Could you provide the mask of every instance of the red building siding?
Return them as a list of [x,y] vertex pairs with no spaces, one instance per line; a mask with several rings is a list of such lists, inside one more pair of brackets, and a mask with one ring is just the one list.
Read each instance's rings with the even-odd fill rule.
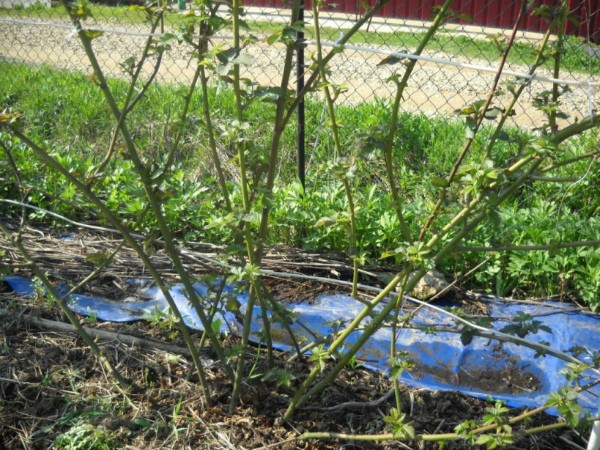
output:
[[[512,28],[519,12],[520,1],[492,0],[455,0],[451,9],[462,15],[466,15],[469,19],[453,19],[454,22],[501,28]],[[587,39],[600,40],[600,0],[568,0],[569,5],[574,21],[567,24],[565,28],[565,33],[578,35]],[[379,16],[425,21],[431,20],[434,7],[442,4],[444,0],[390,0],[379,12]],[[355,14],[365,12],[359,5],[366,3],[370,5],[375,4],[375,0],[351,0],[347,1],[341,0],[337,1],[333,0],[329,2],[333,11]],[[526,19],[522,28],[529,31],[542,32],[546,30],[546,24],[540,17],[529,14]],[[245,4],[251,6],[278,7],[283,8],[290,2],[283,0],[247,0]],[[538,0],[537,4],[558,5],[561,0]],[[306,9],[310,8],[310,0],[306,0]]]

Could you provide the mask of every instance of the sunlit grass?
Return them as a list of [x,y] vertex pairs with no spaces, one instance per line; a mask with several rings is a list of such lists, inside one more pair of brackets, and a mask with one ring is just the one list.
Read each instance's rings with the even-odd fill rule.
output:
[[[123,148],[95,182],[89,178],[107,151],[114,123],[97,86],[86,76],[79,73],[0,62],[0,111],[6,108],[23,113],[25,131],[73,173],[88,178],[95,191],[131,228],[150,233],[157,226],[151,214],[139,221],[145,206],[141,183]],[[303,193],[297,181],[295,126],[289,126],[284,135],[267,244],[283,243],[311,250],[345,251],[349,244],[343,220],[337,220],[337,211],[344,210],[346,200],[338,178],[330,170],[333,146],[323,102],[308,98],[306,105],[307,159],[307,190]],[[343,154],[337,155],[354,161],[357,169],[353,177],[359,234],[358,249],[367,261],[378,262],[382,255],[402,245],[385,176],[381,149],[368,143],[389,121],[390,101],[381,99],[362,104],[336,106]],[[546,235],[556,240],[596,239],[600,229],[600,222],[591,220],[600,210],[593,182],[598,163],[579,169],[591,175],[576,183],[541,183],[525,187],[517,197],[494,213],[498,215],[497,229],[489,227],[474,230],[467,242],[472,245],[495,242],[499,235],[503,243],[546,243]],[[222,223],[222,211],[215,207],[221,196],[212,171],[200,95],[194,95],[184,135],[173,169],[159,188],[168,194],[164,207],[168,224],[184,239],[213,242],[230,242],[233,230]],[[398,186],[403,200],[405,217],[415,234],[437,198],[440,189],[431,181],[449,173],[468,135],[461,117],[432,118],[421,114],[402,113],[399,118],[393,152]],[[127,124],[149,168],[162,164],[179,122],[177,116],[187,90],[182,85],[154,84],[131,114]],[[32,157],[27,147],[0,134],[11,150],[31,203],[78,220],[98,220],[93,208],[64,179]],[[495,262],[474,281],[487,286],[495,282],[501,266],[502,286],[518,277],[540,295],[548,295],[560,271],[542,277],[537,273],[536,252],[524,263],[515,256],[510,270],[495,257]],[[251,125],[253,157],[259,157],[270,148],[274,110],[272,104],[256,101],[247,107],[246,116]],[[209,91],[209,102],[220,147],[224,154],[229,152],[224,134],[235,108],[232,92],[216,84]],[[5,153],[0,147],[0,198],[20,198]],[[561,150],[572,157],[595,149],[598,133],[587,133],[569,141]],[[442,268],[450,272],[460,272],[481,262],[479,254],[458,253],[449,257]],[[518,144],[499,141],[489,156],[499,168],[518,154]],[[483,131],[477,137],[463,165],[480,164],[490,131]],[[579,267],[580,251],[564,251],[563,269],[574,271]],[[122,101],[126,87],[124,80],[109,80],[117,101]],[[550,208],[554,211],[552,221],[531,220]],[[322,228],[313,225],[324,217],[332,217],[333,225]],[[506,128],[507,135],[524,139],[529,137],[517,129]],[[595,292],[589,284],[579,280],[581,292],[588,296]],[[232,185],[231,200],[238,203],[241,193]],[[31,218],[44,221],[54,220],[36,212]],[[558,170],[552,176],[570,178],[571,174]],[[234,154],[228,164],[235,166]]]

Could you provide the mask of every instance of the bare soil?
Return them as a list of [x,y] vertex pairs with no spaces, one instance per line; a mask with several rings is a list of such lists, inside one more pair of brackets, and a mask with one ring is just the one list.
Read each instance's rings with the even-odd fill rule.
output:
[[[391,387],[389,381],[369,371],[358,369],[344,372],[336,382],[297,414],[289,423],[279,424],[279,419],[295,388],[283,388],[258,380],[245,385],[241,405],[232,412],[228,411],[228,396],[231,386],[217,365],[208,368],[212,405],[205,405],[189,357],[177,353],[128,346],[118,342],[101,341],[101,347],[125,376],[135,383],[136,388],[124,392],[116,386],[84,344],[72,334],[55,332],[29,327],[23,317],[34,314],[61,320],[61,315],[42,307],[26,306],[9,293],[3,293],[0,300],[3,311],[11,311],[1,317],[0,395],[0,449],[51,449],[58,436],[82,424],[89,424],[112,438],[112,448],[144,449],[257,448],[303,449],[366,448],[380,449],[395,448],[435,449],[437,444],[418,442],[403,448],[398,442],[362,443],[317,440],[305,442],[296,438],[304,431],[322,431],[359,434],[378,434],[387,432],[383,418],[394,405],[391,399],[374,406],[367,404],[382,397]],[[402,387],[403,406],[418,433],[453,432],[454,427],[468,418],[479,419],[485,414],[486,403],[454,392],[433,392]],[[569,449],[564,437],[584,445],[576,433],[563,431],[518,438],[511,448]],[[144,323],[121,325],[99,323],[97,327],[177,345],[168,334]],[[446,449],[473,448],[461,441],[450,441]],[[531,425],[547,424],[556,420],[546,416],[538,416]],[[296,363],[296,369],[299,376],[309,368],[303,363]],[[338,408],[345,402],[353,402],[354,406]],[[260,358],[256,370],[263,370]],[[203,356],[210,358],[210,352],[206,349]]]
[[[112,338],[98,340],[101,349],[133,386],[129,388],[118,387],[80,339],[70,332],[59,331],[38,319],[67,323],[62,314],[42,297],[29,300],[18,297],[0,282],[0,449],[53,449],[62,436],[73,436],[78,429],[110,439],[109,448],[140,449],[250,449],[267,448],[290,449],[331,449],[344,448],[389,449],[396,448],[437,449],[434,442],[356,442],[336,440],[302,440],[298,437],[305,431],[314,431],[353,434],[382,434],[390,432],[383,419],[395,405],[389,380],[378,374],[359,368],[345,370],[333,384],[296,413],[288,423],[282,423],[280,419],[297,387],[309,370],[307,361],[287,362],[282,355],[277,358],[276,366],[290,369],[296,377],[287,388],[251,375],[244,385],[240,405],[233,411],[227,410],[231,385],[209,348],[202,348],[202,357],[206,362],[211,404],[205,403],[188,353],[179,337],[167,326],[143,322],[118,324],[100,322],[81,317],[81,322],[91,329],[113,333]],[[481,420],[490,404],[455,392],[440,392],[401,387],[402,407],[418,433],[451,433],[457,425],[468,419]],[[26,233],[23,238],[44,268],[63,282],[76,282],[85,271],[85,241],[90,243],[89,252],[116,245],[111,239],[86,234],[86,239],[73,238],[61,248],[54,240],[63,233],[51,232],[41,237]],[[537,435],[523,435],[521,425],[513,425],[515,440],[509,449],[567,449],[585,445],[577,431],[566,428]],[[502,388],[509,392],[535,388],[538,381],[515,364],[501,372],[460,373],[458,377],[468,377],[482,389]],[[86,287],[86,292],[117,298],[126,297],[124,277],[134,274],[138,268],[126,250],[116,258],[117,263]],[[345,288],[304,280],[297,281],[270,279],[269,286],[274,296],[291,301]],[[248,370],[255,374],[264,373],[266,365],[262,352],[255,348],[248,356]],[[8,250],[9,265],[27,275],[27,268],[1,239],[0,248]],[[534,417],[528,428],[561,420],[541,414]],[[476,448],[461,440],[447,442],[447,449]],[[457,376],[440,370],[436,373],[442,380]],[[139,338],[135,345],[125,343],[125,335]],[[226,337],[227,346],[235,344],[236,338]],[[57,256],[62,250],[65,258],[61,264]],[[158,251],[154,261],[160,266],[161,257]],[[423,367],[413,370],[414,376],[418,376]],[[162,269],[169,276],[166,261]],[[89,443],[78,448],[91,448]]]

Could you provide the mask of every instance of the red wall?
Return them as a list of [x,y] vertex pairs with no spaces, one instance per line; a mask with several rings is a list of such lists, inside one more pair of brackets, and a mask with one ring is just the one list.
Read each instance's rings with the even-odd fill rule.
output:
[[[452,20],[455,22],[502,28],[511,28],[516,20],[521,2],[517,0],[454,0],[452,8],[454,11],[468,16],[469,20]],[[567,0],[575,23],[569,23],[565,28],[565,32],[600,41],[600,0]],[[442,4],[444,0],[390,0],[377,14],[381,16],[427,21],[432,18],[434,6]],[[353,14],[364,12],[360,4],[374,5],[377,0],[330,0],[331,10]],[[545,23],[539,16],[527,15],[524,25],[520,28],[530,31],[545,31]],[[283,0],[246,0],[245,4],[251,6],[284,7],[290,2]],[[551,5],[559,4],[561,0],[537,0],[536,5],[544,4]],[[310,0],[306,0],[306,9],[310,8]]]

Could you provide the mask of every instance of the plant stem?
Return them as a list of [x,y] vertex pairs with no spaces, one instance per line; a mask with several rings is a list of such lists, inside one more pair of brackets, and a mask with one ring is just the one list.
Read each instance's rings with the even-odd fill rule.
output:
[[[155,217],[164,241],[165,247],[182,282],[189,300],[196,311],[209,337],[212,346],[228,374],[233,377],[233,373],[229,367],[223,350],[204,312],[190,278],[182,263],[170,230],[164,216],[161,202],[153,187],[153,183],[149,172],[141,160],[135,144],[125,122],[121,122],[119,127],[129,156],[143,184],[145,193]],[[91,44],[91,40],[86,34],[78,18],[71,13],[67,0],[61,0],[74,25],[79,31],[79,36],[85,52],[94,70],[95,77],[107,103],[117,122],[121,116],[121,112],[109,87]],[[204,381],[204,371],[192,340],[180,314],[178,318],[181,322],[181,330],[189,336],[185,343],[193,347],[194,362],[200,377]],[[127,228],[103,205],[103,214],[110,213],[110,217],[117,221],[112,224],[122,232],[128,233]],[[52,165],[57,165],[56,161],[48,156],[39,146],[37,154],[47,161],[52,161]],[[140,257],[146,256],[144,252],[133,239],[127,243],[135,245],[134,249]],[[162,285],[162,290],[168,294],[168,290],[160,280],[160,275],[155,272],[157,285]],[[88,189],[82,190],[82,185],[78,182],[77,187],[91,199],[92,192]],[[77,181],[67,170],[60,170],[63,175],[68,174],[71,182]],[[176,305],[171,298],[170,308],[177,310]],[[22,139],[26,137],[17,131],[13,130]],[[98,203],[102,202],[94,196]]]
[[[270,144],[267,174],[265,186],[265,195],[271,196],[272,194],[275,181],[278,156],[281,144],[282,136],[287,124],[286,118],[286,106],[289,100],[289,84],[293,66],[294,47],[289,43],[286,49],[281,79],[279,88],[281,93],[276,102],[276,108],[273,127],[273,136]],[[259,232],[259,243],[258,257],[262,260],[263,245],[268,233],[268,221],[271,208],[269,205],[271,203],[267,201],[262,210]],[[296,0],[292,3],[291,24],[298,22],[300,7],[300,0]],[[295,111],[290,107],[287,111]],[[295,102],[299,99],[296,97]]]
[[[389,184],[395,211],[399,222],[402,235],[407,242],[412,242],[410,230],[404,219],[402,211],[402,202],[396,180],[396,175],[393,162],[393,151],[398,121],[399,110],[405,89],[417,63],[417,59],[411,59],[406,65],[403,77],[398,83],[391,114],[389,122],[389,128],[384,150],[384,158],[386,169],[387,180]],[[420,56],[431,39],[443,23],[449,8],[452,4],[452,0],[446,0],[440,8],[434,20],[421,41],[414,54]]]
[[[397,297],[388,302],[378,314],[369,323],[365,325],[362,333],[355,343],[340,358],[335,366],[330,371],[317,385],[307,392],[308,388],[320,373],[320,369],[315,365],[311,372],[299,388],[283,416],[285,421],[291,416],[295,409],[305,403],[309,397],[319,392],[329,384],[339,373],[373,333],[374,333],[402,299]],[[350,334],[358,328],[363,320],[372,312],[374,308],[390,295],[397,285],[406,275],[403,271],[394,277],[388,284],[357,316],[336,338],[330,345],[328,351],[332,354],[343,344]],[[407,283],[406,289],[410,291],[425,273],[425,269],[419,269]]]
[[[177,320],[177,324],[182,334],[184,340],[190,351],[201,382],[201,386],[208,402],[209,400],[204,372],[198,352],[190,333],[185,324],[176,304],[158,272],[149,257],[131,234],[129,230],[112,212],[103,201],[98,198],[88,187],[74,176],[61,164],[45,152],[42,148],[25,136],[18,130],[12,129],[13,134],[27,145],[47,166],[52,168],[58,172],[70,182],[97,207],[100,212],[104,217],[121,235],[128,244],[138,255],[159,289],[160,289]],[[229,372],[231,369],[225,365],[225,369],[233,380],[233,374]]]
[[[556,36],[555,46],[553,56],[554,63],[553,72],[553,78],[558,79],[560,75],[560,70],[563,51],[564,53],[564,27],[569,10],[568,4],[566,0],[562,0],[557,17],[553,22]],[[548,118],[549,122],[549,128],[551,133],[558,131],[557,118],[557,112],[559,95],[559,85],[554,82],[552,86],[551,107]]]
[[[397,362],[396,360],[397,354],[397,343],[398,333],[399,317],[402,305],[405,301],[397,302],[397,304],[395,308],[391,326],[390,360],[394,366]],[[397,411],[402,411],[402,403],[400,389],[400,383],[398,377],[394,377],[392,380]],[[404,295],[409,275],[407,271],[403,280],[399,285],[400,287],[397,291],[398,297],[404,299]],[[401,324],[404,325],[405,321]]]
[[208,80],[204,66],[200,64],[198,67],[201,79],[202,98],[203,110],[205,121],[205,125],[209,141],[209,146],[217,173],[219,184],[225,202],[226,210],[231,213],[233,209],[225,177],[217,149],[213,124],[210,109],[208,90]]
[[[583,133],[588,130],[600,126],[600,114],[596,114],[592,117],[587,117],[562,129],[555,132],[548,136],[548,141],[554,144],[558,144],[569,138]],[[582,155],[579,157],[575,157],[567,161],[571,162],[587,157],[587,155]],[[558,167],[558,162],[553,166],[549,166],[552,168]],[[594,154],[598,153],[596,150]]]
[[470,137],[468,137],[459,156],[455,162],[446,180],[446,184],[441,191],[438,200],[425,223],[421,228],[418,240],[422,241],[427,233],[430,229],[446,199],[450,185],[454,182],[456,176],[467,154],[470,150],[475,136],[479,130],[496,92],[499,81],[510,50],[511,49],[517,34],[521,20],[524,15],[528,2],[527,0],[522,0],[521,4],[521,8],[512,30],[511,36],[506,48],[501,57],[492,86],[483,107],[477,117]]
[[[487,217],[487,211],[496,207],[513,194],[543,162],[541,157],[526,157],[526,161],[530,161],[529,169],[514,180],[498,193],[497,197],[481,207],[481,200],[474,199],[443,228],[440,233],[432,236],[425,246],[431,249],[464,219],[470,219],[432,258],[433,263],[438,263],[448,254],[455,249],[459,242],[473,229]],[[352,356],[359,350],[361,346],[391,312],[395,302],[390,302],[365,328],[365,330],[355,344],[340,359],[333,369],[316,385],[308,391],[308,387],[318,375],[318,371],[314,369],[301,386],[284,415],[286,419],[291,415],[294,409],[306,402],[308,398],[319,392],[331,382]],[[330,351],[333,352],[358,325],[363,318],[369,313],[373,306],[367,306],[330,346]],[[410,291],[421,277],[425,274],[426,270],[422,268],[416,272],[407,285],[406,290]],[[382,292],[390,291],[402,280],[398,274]],[[383,298],[378,295],[370,305],[375,305]],[[469,218],[478,206],[481,210]],[[590,126],[593,121],[592,118],[583,128]],[[549,140],[558,139],[554,136],[550,136]]]
[[[514,93],[511,100],[505,109],[492,135],[490,136],[489,141],[484,154],[484,158],[488,159],[490,156],[494,146],[498,140],[506,122],[513,112],[518,100],[529,84],[528,82],[522,81],[519,86],[519,87]],[[528,73],[529,76],[533,76],[539,67],[544,64],[544,52],[548,44],[551,34],[551,30],[549,29],[544,36],[541,43],[539,52]]]
[[[237,360],[235,375],[229,408],[231,412],[237,405],[244,376],[245,360],[244,353],[249,344],[249,339],[253,318],[253,309],[257,299],[260,305],[269,363],[271,367],[274,363],[274,358],[268,313],[268,309],[261,290],[261,282],[259,277],[252,277],[247,306],[242,332],[241,350]],[[250,197],[246,154],[247,142],[243,139],[237,142],[237,153],[240,170],[240,186],[242,194],[243,215],[249,215],[252,209]],[[249,266],[253,269],[260,267],[261,246],[255,247],[254,239],[251,228],[242,222],[244,240],[246,245],[246,254]],[[244,119],[242,100],[243,96],[241,88],[240,66],[237,62],[233,64],[233,84],[236,109],[236,118],[239,123],[243,123]],[[233,0],[232,5],[233,35],[233,45],[238,57],[240,49],[240,22],[242,10],[242,0]]]
[[357,231],[355,207],[352,191],[349,180],[344,177],[343,182],[345,193],[348,203],[348,212],[350,220],[349,241],[349,255],[353,262],[353,272],[351,296],[355,298],[358,294],[359,268],[359,258],[360,258],[357,240]]
[[99,347],[92,337],[88,334],[80,323],[77,317],[70,309],[66,301],[66,296],[60,296],[45,274],[38,266],[34,259],[19,239],[14,236],[2,220],[0,222],[0,231],[8,238],[30,265],[32,271],[35,275],[42,283],[49,294],[57,303],[77,333],[91,350],[101,363],[117,381],[122,386],[130,386],[132,383],[124,378],[108,358],[104,355]]
[[[323,59],[321,37],[319,22],[319,14],[321,5],[319,1],[313,1],[312,6],[317,52],[317,64],[319,77],[323,86],[322,89],[324,94],[330,122],[330,129],[333,137],[334,145],[334,161],[340,159],[342,154],[342,149],[339,136],[339,129],[336,117],[333,98],[331,92]],[[346,197],[348,202],[348,213],[350,222],[349,237],[349,255],[353,261],[353,281],[351,294],[352,298],[357,296],[358,272],[358,265],[359,259],[357,243],[357,230],[355,209],[351,186],[346,173],[341,175]]]
[[[112,158],[116,150],[116,144],[121,124],[125,122],[126,118],[136,104],[144,96],[157,74],[162,61],[163,52],[159,52],[156,63],[152,73],[132,100],[133,95],[136,90],[136,85],[141,73],[143,64],[140,62],[132,75],[123,105],[122,112],[118,119],[117,124],[113,130],[107,153],[94,172],[94,177],[96,177],[101,173]],[[153,41],[153,36],[159,24],[164,28],[163,10],[159,9],[155,18],[151,25],[150,35],[142,52],[141,61],[146,61]]]
[[[245,358],[245,351],[248,345],[254,305],[256,297],[256,283],[253,279],[250,286],[245,317],[243,323],[241,348],[237,357],[237,361],[230,400],[229,411],[232,412],[237,405],[244,376]],[[236,144],[237,150],[237,157],[240,173],[240,186],[242,197],[242,209],[244,215],[249,214],[251,209],[246,162],[246,143],[238,140]],[[236,59],[240,52],[240,19],[242,4],[241,0],[232,0],[231,7],[231,13],[233,30],[233,47]],[[239,124],[243,123],[243,116],[242,95],[240,83],[240,65],[236,62],[233,66],[233,84],[235,108],[235,115]],[[249,264],[255,263],[253,240],[248,226],[242,222],[243,232]]]
[[[337,46],[330,51],[327,55],[323,57],[323,62],[326,66],[335,55],[339,53],[339,49],[343,47],[365,24],[371,20],[375,13],[391,0],[377,0],[377,2],[358,20],[355,23],[340,39],[336,41]],[[309,92],[313,89],[315,83],[319,76],[318,70],[313,71],[305,82],[304,88],[288,106],[287,110],[281,124],[281,127],[285,127],[295,113],[298,104],[305,96]]]
[[[328,440],[333,439],[353,441],[378,441],[401,440],[392,433],[376,434],[369,434],[361,435],[340,433],[322,432],[305,432],[297,438],[301,440],[320,439],[324,439]],[[465,439],[465,437],[457,433],[442,433],[438,434],[419,434],[413,439],[416,441],[436,442]],[[555,406],[557,403],[549,402],[548,404],[525,412],[514,417],[508,420],[508,424],[513,425],[523,421],[528,418],[541,413]],[[551,424],[536,427],[524,430],[518,433],[521,435],[530,435],[563,428],[569,426],[567,422],[562,421]],[[470,434],[477,435],[496,430],[498,426],[496,423],[491,425],[481,426],[470,431]],[[590,388],[599,383],[600,381],[596,381],[577,389],[577,392],[581,392]]]

